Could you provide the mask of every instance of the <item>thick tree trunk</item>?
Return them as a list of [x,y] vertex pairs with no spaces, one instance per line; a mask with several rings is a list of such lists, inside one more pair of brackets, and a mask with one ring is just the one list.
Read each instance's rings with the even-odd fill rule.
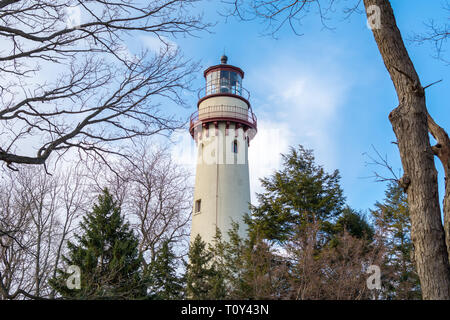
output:
[[414,247],[414,251],[417,270],[420,280],[424,299],[450,299],[450,267],[447,253],[439,203],[437,177],[437,173],[434,163],[434,154],[431,147],[428,134],[427,113],[424,90],[421,85],[413,64],[408,54],[396,23],[393,11],[388,0],[363,0],[370,20],[379,18],[380,25],[374,24],[372,31],[382,57],[395,87],[400,105],[390,113],[389,118],[397,138],[404,174],[401,182],[407,193],[410,210],[411,226],[411,237]]
[[445,130],[438,125],[428,113],[428,127],[430,132],[437,141],[436,145],[432,147],[433,152],[440,160],[444,168],[445,180],[445,191],[443,203],[444,221],[444,226],[446,243],[448,255],[450,261],[450,184],[449,180],[450,168],[450,139],[448,135]]

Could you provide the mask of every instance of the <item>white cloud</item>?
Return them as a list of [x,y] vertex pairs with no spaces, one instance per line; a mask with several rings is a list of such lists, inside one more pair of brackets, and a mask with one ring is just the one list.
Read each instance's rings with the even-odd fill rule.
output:
[[[339,145],[336,141],[336,128],[339,124],[339,109],[344,104],[351,80],[347,79],[340,70],[336,70],[335,64],[331,59],[325,63],[315,65],[313,59],[308,63],[288,58],[282,58],[270,68],[255,68],[256,73],[249,69],[247,80],[254,89],[252,105],[255,113],[258,117],[258,133],[250,147],[250,157],[249,161],[252,197],[252,202],[255,202],[254,193],[261,191],[259,178],[266,177],[281,166],[279,153],[286,153],[289,147],[301,144],[309,149],[313,149],[318,163],[324,165],[327,170],[334,170],[338,165],[339,150],[334,147]],[[266,70],[262,74],[259,70]]]
[[331,59],[325,63],[315,65],[313,59],[308,63],[288,58],[284,58],[270,68],[265,70],[263,77],[259,77],[258,89],[264,93],[257,93],[257,99],[262,102],[260,106],[254,107],[259,119],[268,119],[282,123],[291,132],[293,144],[301,144],[308,148],[314,149],[318,162],[330,168],[335,168],[337,164],[335,160],[338,152],[332,147],[337,144],[333,142],[336,133],[335,129],[339,122],[339,108],[344,104],[349,85],[349,79],[345,79],[343,73],[336,69],[335,63]]
[[283,123],[266,120],[260,120],[258,123],[258,132],[254,139],[250,142],[249,153],[250,186],[252,197],[251,202],[256,203],[255,193],[260,193],[262,190],[259,179],[268,176],[273,173],[274,170],[279,168],[281,164],[281,153],[285,153],[288,151],[289,143],[292,134],[287,123]]
[[162,37],[150,36],[141,36],[140,38],[143,43],[144,46],[150,50],[154,52],[158,53],[162,50],[164,50],[167,48],[170,50],[175,50],[179,47],[178,46],[174,41],[168,39],[168,38],[161,36]]

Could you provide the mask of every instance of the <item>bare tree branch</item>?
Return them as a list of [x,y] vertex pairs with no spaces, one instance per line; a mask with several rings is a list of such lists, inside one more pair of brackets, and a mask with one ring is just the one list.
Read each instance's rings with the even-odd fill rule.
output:
[[[436,58],[448,64],[450,63],[445,56],[445,46],[447,42],[450,37],[450,25],[448,22],[444,23],[440,23],[435,21],[434,19],[430,19],[425,25],[427,29],[427,32],[419,34],[416,34],[408,40],[421,44],[426,42],[430,43],[434,46],[436,54]],[[442,9],[449,15],[447,22],[450,17],[450,1],[447,0],[443,5]]]
[[[168,133],[184,125],[185,121],[160,108],[162,103],[186,104],[180,92],[190,89],[190,84],[199,65],[185,59],[180,52],[166,37],[181,35],[192,35],[209,27],[201,21],[201,16],[192,15],[189,11],[198,0],[158,0],[143,4],[131,0],[109,1],[94,0],[86,1],[43,1],[38,2],[6,1],[0,2],[0,92],[0,158],[9,168],[14,169],[14,164],[45,164],[51,155],[56,153],[60,156],[70,149],[79,149],[87,153],[96,153],[101,157],[110,152],[117,153],[122,141],[126,141],[137,137]],[[136,55],[129,51],[127,44],[133,37],[156,37],[162,45],[157,53],[145,50]],[[32,155],[24,145],[35,145],[36,154]]]
[[375,157],[366,152],[362,154],[366,156],[371,160],[365,164],[368,165],[374,165],[383,168],[387,170],[390,176],[382,175],[377,171],[373,171],[373,175],[368,178],[374,178],[376,182],[381,182],[392,181],[398,183],[400,179],[400,169],[397,174],[388,160],[387,155],[383,156],[380,153],[373,145],[371,145],[372,149],[375,154]]

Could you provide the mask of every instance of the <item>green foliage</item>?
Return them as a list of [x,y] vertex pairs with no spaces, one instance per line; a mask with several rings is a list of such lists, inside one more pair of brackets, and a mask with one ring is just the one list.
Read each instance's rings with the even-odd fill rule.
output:
[[247,299],[251,297],[248,282],[249,252],[248,248],[250,247],[249,240],[246,241],[239,236],[239,224],[233,221],[232,227],[228,232],[228,241],[223,244],[224,249],[223,252],[223,260],[225,263],[227,290],[227,299]]
[[189,256],[189,262],[186,275],[187,283],[187,297],[191,299],[215,299],[219,300],[230,299],[262,299],[271,297],[274,291],[273,284],[277,281],[267,276],[273,272],[273,256],[269,245],[261,240],[255,241],[247,239],[242,239],[239,235],[239,227],[238,223],[233,223],[232,229],[228,231],[228,239],[224,240],[220,231],[216,229],[216,234],[211,244],[206,249],[206,245],[198,235],[191,245]]
[[275,254],[271,244],[263,239],[258,237],[251,239],[244,239],[242,243],[240,255],[241,259],[241,267],[239,280],[234,282],[233,293],[233,299],[252,299],[256,300],[265,299],[276,299],[284,289],[285,274],[280,270],[283,265],[283,259]]
[[213,286],[213,279],[215,275],[214,271],[211,265],[211,261],[213,258],[213,254],[206,248],[206,244],[198,234],[191,244],[188,255],[189,262],[188,263],[186,273],[186,294],[187,298],[196,300],[211,299],[211,293]]
[[390,183],[386,189],[384,203],[375,203],[376,209],[372,213],[377,227],[383,235],[383,239],[388,250],[385,263],[384,269],[390,271],[384,281],[386,297],[390,299],[421,299],[420,282],[412,260],[413,246],[410,236],[411,225],[409,215],[409,209],[406,195],[401,187],[394,183]]
[[227,294],[226,281],[228,271],[227,268],[227,263],[225,259],[225,243],[222,238],[222,234],[220,230],[216,227],[216,233],[211,244],[208,245],[208,252],[211,254],[212,258],[210,262],[210,280],[209,280],[211,288],[208,294],[208,299],[215,299],[220,300],[225,298]]
[[116,204],[108,190],[104,189],[103,193],[98,198],[98,203],[93,206],[93,211],[84,216],[80,225],[82,233],[75,235],[77,242],[68,242],[68,254],[62,258],[66,266],[74,265],[79,267],[81,271],[81,289],[67,289],[66,280],[69,275],[63,270],[59,270],[58,276],[50,281],[51,286],[61,295],[65,298],[74,299],[137,299],[145,296],[145,288],[140,270],[141,258],[138,252],[138,240],[121,215],[120,209]]
[[336,236],[341,235],[345,232],[348,232],[350,235],[359,239],[365,239],[369,242],[373,241],[374,231],[375,233],[373,226],[371,226],[364,215],[347,206],[342,213],[337,219],[335,223],[327,223],[325,228],[327,232],[331,235],[332,239],[336,239]]
[[221,279],[218,281],[213,279],[213,284],[220,284],[220,290],[212,290],[211,299],[267,299],[275,297],[279,291],[280,278],[278,273],[277,258],[273,253],[270,244],[260,238],[241,238],[239,235],[239,225],[233,222],[232,227],[228,232],[227,241],[222,238],[220,231],[217,231],[213,244],[209,247],[209,251],[213,254],[213,261],[212,265],[214,270],[216,279]]
[[82,233],[76,237],[77,241],[68,243],[69,253],[64,258],[65,265],[78,265],[81,269],[81,290],[69,290],[64,283],[68,275],[61,269],[57,278],[51,280],[52,285],[64,298],[85,299],[118,298],[183,299],[339,299],[368,299],[373,294],[367,288],[364,266],[374,264],[381,265],[384,298],[393,299],[420,299],[420,285],[411,258],[412,248],[410,232],[409,212],[405,194],[398,186],[391,184],[386,192],[386,198],[383,203],[376,203],[376,209],[371,212],[375,225],[371,225],[363,214],[346,206],[337,171],[326,173],[322,167],[316,165],[311,151],[300,146],[283,156],[283,168],[267,178],[261,180],[265,192],[258,194],[259,206],[251,206],[251,215],[244,218],[249,230],[248,238],[240,238],[238,223],[233,223],[224,240],[220,230],[216,230],[216,234],[211,244],[206,244],[198,235],[190,245],[184,278],[177,275],[177,258],[169,241],[164,241],[143,274],[141,266],[144,262],[138,253],[138,241],[123,219],[109,192],[105,189],[91,213],[84,217],[81,226]]
[[150,299],[159,299],[163,300],[180,299],[183,297],[183,281],[177,274],[176,269],[177,265],[176,261],[176,257],[173,251],[169,240],[165,240],[157,253],[155,258],[149,269],[150,270],[146,277],[148,279],[149,295]]
[[330,221],[342,212],[345,199],[339,183],[340,177],[337,170],[330,174],[326,172],[322,167],[315,164],[312,151],[305,149],[300,145],[297,149],[291,148],[289,154],[283,155],[283,168],[267,178],[260,179],[265,192],[257,195],[259,206],[252,206],[252,219],[247,220],[251,233],[258,233],[267,239],[277,241],[281,243],[287,240],[294,232],[300,226],[317,221]]

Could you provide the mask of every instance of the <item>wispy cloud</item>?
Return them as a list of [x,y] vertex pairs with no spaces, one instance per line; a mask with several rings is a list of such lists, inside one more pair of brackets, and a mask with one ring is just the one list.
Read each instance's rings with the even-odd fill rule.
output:
[[249,159],[250,185],[252,197],[251,202],[256,203],[255,193],[258,193],[262,191],[259,179],[271,175],[275,169],[280,167],[281,163],[281,153],[286,153],[288,150],[290,142],[292,138],[292,132],[287,123],[280,123],[275,121],[271,121],[267,119],[258,121],[258,132],[254,139],[251,141],[249,149]]
[[339,109],[345,103],[351,80],[344,78],[344,74],[337,69],[331,60],[329,65],[315,65],[312,58],[309,64],[290,58],[282,58],[270,68],[264,68],[264,73],[253,76],[252,71],[249,72],[248,81],[257,80],[250,85],[257,91],[253,94],[253,108],[258,117],[259,131],[250,149],[250,168],[252,193],[260,191],[259,178],[269,175],[281,165],[279,152],[285,153],[291,145],[301,144],[306,147],[314,150],[318,163],[322,164],[330,170],[337,167],[339,152],[335,128],[339,123]]
[[176,50],[178,47],[177,43],[165,37],[147,36],[141,36],[140,38],[144,46],[148,49],[154,52],[158,53],[162,50],[168,49],[171,50]]

